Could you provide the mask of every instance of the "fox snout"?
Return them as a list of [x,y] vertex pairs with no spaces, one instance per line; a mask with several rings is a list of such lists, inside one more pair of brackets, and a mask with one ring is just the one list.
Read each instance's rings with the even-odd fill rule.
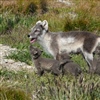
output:
[[35,35],[34,37],[28,34],[27,37],[30,38],[30,43],[32,43],[36,41],[37,39],[37,37]]
[[27,36],[28,37],[30,37],[29,33]]

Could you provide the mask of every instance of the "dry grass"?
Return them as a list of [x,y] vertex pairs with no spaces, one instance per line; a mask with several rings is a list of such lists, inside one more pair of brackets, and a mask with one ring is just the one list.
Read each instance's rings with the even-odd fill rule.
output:
[[100,93],[99,95],[100,89],[100,84],[99,76],[97,75],[91,75],[84,73],[84,75],[82,75],[76,78],[72,76],[69,75],[65,76],[57,76],[59,77],[54,76],[49,73],[44,73],[46,74],[41,77],[40,77],[34,73],[24,70],[17,72],[9,71],[5,69],[1,69],[0,72],[0,95],[1,99],[0,100],[13,100],[12,98],[14,98],[14,100],[49,100],[85,100],[99,100],[100,98]]
[[3,7],[8,6],[16,5],[16,0],[0,0],[0,5],[5,6]]
[[81,1],[82,0],[78,1],[78,4],[77,2],[74,8],[76,12],[79,12],[79,9],[81,13],[82,12],[88,13],[93,16],[95,16],[99,15],[100,17],[100,8],[99,4],[100,6],[100,1],[98,0],[87,0]]

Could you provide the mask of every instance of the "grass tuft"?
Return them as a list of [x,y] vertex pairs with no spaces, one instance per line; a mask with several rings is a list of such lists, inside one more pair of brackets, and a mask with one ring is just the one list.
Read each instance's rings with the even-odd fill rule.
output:
[[[75,77],[69,75],[59,76],[53,76],[53,75],[49,73],[45,73],[42,77],[40,77],[34,73],[33,72],[29,72],[25,70],[19,71],[17,72],[9,71],[5,69],[1,69],[0,72],[0,92],[2,100],[4,100],[5,96],[6,96],[7,100],[8,98],[12,98],[14,97],[14,100],[18,100],[19,97],[19,100],[24,100],[23,98],[26,98],[26,95],[28,99],[25,100],[28,100],[32,99],[39,100],[64,100],[68,99],[73,100],[73,99],[78,100],[76,99],[82,100],[80,99],[84,100],[86,99],[89,100],[94,99],[99,100],[100,98],[100,93],[99,95],[100,89],[100,84],[99,76],[97,75],[90,75],[85,73],[78,77],[77,76],[77,80]],[[8,74],[5,73],[7,72]]]
[[0,100],[32,100],[27,93],[24,93],[26,92],[22,90],[17,88],[18,89],[6,87],[0,87]]

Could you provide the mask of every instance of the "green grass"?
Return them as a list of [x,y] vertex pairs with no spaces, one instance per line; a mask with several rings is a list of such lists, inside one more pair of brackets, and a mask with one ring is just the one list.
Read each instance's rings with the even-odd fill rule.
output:
[[[69,75],[67,76],[54,76],[49,73],[45,73],[42,77],[40,77],[34,73],[33,72],[29,72],[25,70],[19,71],[17,72],[9,71],[5,69],[1,69],[0,72],[0,94],[2,99],[0,100],[6,100],[2,98],[7,98],[7,100],[13,100],[11,99],[8,98],[15,98],[14,100],[24,100],[23,98],[25,98],[27,96],[28,99],[25,100],[30,100],[33,96],[34,94],[35,100],[67,100],[65,99],[74,100],[91,100],[91,99],[95,100],[99,100],[100,98],[100,93],[99,95],[100,89],[100,82],[99,78],[100,78],[98,75],[92,75],[84,73],[84,74],[80,76],[76,79],[75,77]],[[19,98],[16,98],[17,96]]]
[[[47,20],[49,24],[49,30],[52,31],[67,31],[76,30],[89,31],[94,33],[100,35],[100,20],[99,1],[97,0],[92,0],[94,1],[88,0],[81,1],[79,0],[72,0],[74,4],[73,6],[69,7],[63,4],[56,3],[48,0],[41,3],[40,2],[39,0],[29,0],[31,1],[27,3],[26,2],[27,6],[21,4],[25,1],[23,0],[19,0],[18,5],[10,6],[5,4],[6,6],[7,7],[0,6],[0,11],[2,11],[2,15],[0,12],[0,43],[6,44],[16,48],[19,50],[16,52],[10,54],[7,58],[15,59],[16,61],[20,61],[25,62],[30,65],[32,64],[32,63],[29,51],[29,46],[30,44],[27,35],[30,31],[31,27],[39,20]],[[12,97],[15,100],[26,100],[24,99],[29,100],[33,98],[33,97],[37,100],[67,100],[65,99],[72,100],[100,100],[100,76],[96,75],[92,75],[85,73],[88,68],[87,64],[86,63],[81,55],[71,55],[74,62],[78,63],[82,69],[84,74],[76,79],[72,76],[61,76],[57,77],[47,73],[41,77],[34,73],[24,70],[16,72],[12,71],[8,71],[7,69],[1,69],[0,72],[0,100],[13,100]],[[69,13],[73,13],[77,15],[74,19],[70,17]],[[52,56],[48,55],[44,52],[43,53],[43,57],[50,57]],[[35,42],[34,46],[41,48],[39,44]],[[30,7],[30,2],[34,3]],[[34,12],[30,9],[33,8]],[[47,5],[44,8],[43,5]],[[15,99],[18,98],[20,99]]]

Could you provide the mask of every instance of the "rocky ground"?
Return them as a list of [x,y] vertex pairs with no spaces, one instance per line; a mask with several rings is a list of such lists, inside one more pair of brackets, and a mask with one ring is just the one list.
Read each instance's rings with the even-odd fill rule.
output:
[[11,59],[7,59],[6,56],[7,56],[12,52],[16,51],[18,49],[14,48],[9,47],[11,46],[5,46],[7,45],[0,44],[0,69],[3,68],[7,68],[8,70],[12,70],[17,71],[23,69],[34,70],[34,67],[32,66],[30,66],[23,62],[18,61],[18,62],[15,61]]

